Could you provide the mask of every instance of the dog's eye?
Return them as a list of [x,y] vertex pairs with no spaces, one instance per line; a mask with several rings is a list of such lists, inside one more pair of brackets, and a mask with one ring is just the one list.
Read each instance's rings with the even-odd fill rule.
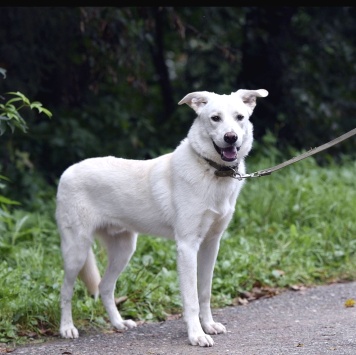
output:
[[244,117],[244,116],[240,114],[239,113],[236,117],[237,120],[241,121]]
[[220,116],[216,115],[212,116],[211,118],[214,122],[218,122],[221,121],[221,120]]

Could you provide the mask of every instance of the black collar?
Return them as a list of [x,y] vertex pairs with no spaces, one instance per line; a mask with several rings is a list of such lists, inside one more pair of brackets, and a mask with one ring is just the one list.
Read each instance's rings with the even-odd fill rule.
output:
[[238,164],[233,166],[227,166],[218,164],[215,162],[211,160],[204,157],[203,157],[209,164],[211,166],[216,169],[215,172],[214,172],[216,176],[221,177],[235,177],[238,172]]

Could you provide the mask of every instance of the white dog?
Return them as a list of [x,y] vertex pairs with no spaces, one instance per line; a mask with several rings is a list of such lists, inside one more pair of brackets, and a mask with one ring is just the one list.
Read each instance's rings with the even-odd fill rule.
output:
[[[116,329],[125,329],[137,326],[133,320],[123,320],[118,311],[114,299],[114,291],[117,279],[128,263],[135,250],[137,234],[142,233],[175,239],[177,249],[177,260],[183,309],[189,340],[192,345],[211,346],[215,344],[209,334],[226,333],[225,326],[213,320],[210,304],[212,277],[221,237],[228,225],[234,212],[236,200],[244,182],[231,177],[231,172],[245,173],[244,159],[251,149],[253,140],[253,127],[249,119],[256,104],[256,97],[268,96],[267,90],[241,90],[227,95],[220,95],[206,91],[189,93],[179,103],[189,105],[198,114],[187,136],[173,152],[150,160],[130,160],[112,157],[93,158],[84,160],[68,168],[61,177],[58,188],[56,218],[61,237],[61,245],[65,274],[61,292],[61,318],[60,333],[63,338],[78,338],[78,332],[73,323],[71,305],[74,284],[78,273],[92,295],[96,297],[100,294],[112,324]],[[108,250],[108,266],[101,280],[91,246],[95,236],[99,237]]]

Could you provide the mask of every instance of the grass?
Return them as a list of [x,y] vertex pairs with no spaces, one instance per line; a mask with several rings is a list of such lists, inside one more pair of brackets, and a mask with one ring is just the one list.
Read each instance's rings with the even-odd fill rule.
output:
[[[324,167],[318,166],[312,157],[268,176],[247,181],[237,202],[235,216],[223,238],[215,270],[213,286],[213,306],[225,306],[233,303],[235,298],[257,285],[285,288],[296,284],[311,285],[340,280],[356,280],[356,180],[354,176],[356,169],[356,162],[346,156],[339,165],[332,162]],[[16,207],[10,212],[0,208],[0,343],[16,344],[58,335],[59,319],[59,294],[63,276],[58,235],[54,220],[54,199],[42,201],[42,207],[33,212],[24,211]],[[127,300],[118,306],[123,316],[149,321],[166,319],[170,314],[181,312],[181,302],[179,294],[174,243],[167,240],[142,236],[138,243],[138,248],[129,265],[117,283],[117,296],[127,296]],[[76,282],[73,304],[73,316],[76,324],[82,332],[93,327],[103,330],[111,329],[101,302],[96,302],[88,296],[81,282]],[[248,172],[269,167],[284,160],[272,147],[263,152],[262,146],[257,146],[258,155],[253,153],[248,160]],[[105,269],[105,254],[99,245],[95,245],[100,270]]]

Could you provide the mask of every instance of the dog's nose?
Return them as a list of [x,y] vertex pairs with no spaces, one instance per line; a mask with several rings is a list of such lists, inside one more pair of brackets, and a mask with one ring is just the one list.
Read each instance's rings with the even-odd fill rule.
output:
[[237,136],[235,132],[228,132],[224,135],[224,139],[226,143],[232,144],[236,142],[237,140]]

